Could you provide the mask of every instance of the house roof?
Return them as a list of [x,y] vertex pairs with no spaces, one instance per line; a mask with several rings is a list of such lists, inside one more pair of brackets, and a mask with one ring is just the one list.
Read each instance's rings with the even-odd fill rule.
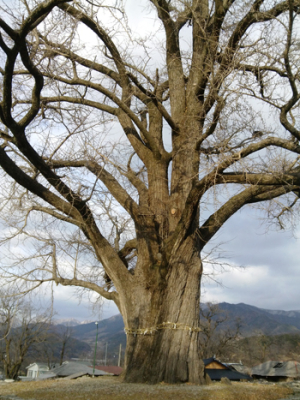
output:
[[213,362],[217,362],[223,365],[221,362],[214,357],[209,357],[211,358],[203,359],[204,365],[205,366],[206,366]]
[[95,368],[95,371],[93,371],[93,368],[77,362],[65,362],[60,366],[56,367],[51,370],[51,372],[55,373],[57,376],[64,377],[79,373],[85,373],[89,375],[101,376],[102,375],[111,375],[113,374]]
[[97,369],[114,374],[115,375],[120,375],[122,373],[123,369],[122,367],[114,366],[95,366],[95,369]]
[[26,367],[26,369],[28,369],[36,365],[36,367],[37,365],[39,369],[42,368],[49,368],[48,365],[49,364],[44,363],[36,362],[38,363],[33,363]]
[[54,372],[50,371],[46,371],[48,372],[41,374],[36,378],[35,379],[39,381],[42,380],[48,380],[46,379],[56,378],[57,376]]
[[293,361],[287,361],[283,362],[279,361],[269,361],[252,368],[252,376],[275,377],[300,377],[300,363]]
[[79,373],[75,373],[64,378],[65,379],[69,380],[74,379],[76,379],[80,377],[89,375],[88,373],[84,372],[77,372]]

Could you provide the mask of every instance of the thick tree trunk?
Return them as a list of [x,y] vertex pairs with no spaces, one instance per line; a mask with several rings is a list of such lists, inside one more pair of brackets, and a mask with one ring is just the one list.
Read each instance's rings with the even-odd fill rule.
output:
[[[131,292],[131,300],[128,301],[123,314],[127,336],[127,341],[124,378],[126,382],[143,382],[156,383],[164,381],[168,383],[183,382],[191,382],[197,384],[205,383],[204,368],[199,349],[199,310],[200,282],[202,270],[201,262],[198,254],[189,252],[182,252],[172,262],[165,277],[159,285],[133,288]],[[190,260],[186,264],[186,258]]]

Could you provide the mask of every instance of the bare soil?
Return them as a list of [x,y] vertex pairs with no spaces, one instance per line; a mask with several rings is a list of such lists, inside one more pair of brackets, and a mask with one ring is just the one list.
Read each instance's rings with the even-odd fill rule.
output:
[[209,385],[202,386],[198,386],[186,384],[176,385],[158,384],[160,385],[134,384],[129,384],[123,383],[119,377],[101,377],[95,378],[83,377],[75,380],[63,379],[59,379],[43,381],[0,383],[0,400],[112,400],[148,400],[152,399],[165,400],[257,400],[276,400],[288,397],[292,393],[292,389],[273,384],[245,383],[233,383],[229,384],[219,383],[213,383]]

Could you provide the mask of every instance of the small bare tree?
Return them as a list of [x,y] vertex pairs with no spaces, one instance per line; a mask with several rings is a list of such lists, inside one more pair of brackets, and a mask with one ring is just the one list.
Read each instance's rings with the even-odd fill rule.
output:
[[5,377],[12,379],[17,379],[22,364],[27,354],[34,345],[43,341],[47,340],[49,325],[51,322],[51,313],[46,312],[44,313],[38,312],[33,306],[31,302],[19,297],[12,297],[6,294],[2,290],[0,300],[0,361],[3,366]]
[[63,330],[60,330],[59,337],[61,340],[61,344],[60,359],[59,363],[61,366],[63,362],[66,349],[72,337],[72,330],[71,326],[66,325]]
[[201,344],[202,354],[202,358],[208,358],[213,356],[217,357],[221,357],[229,354],[234,345],[240,336],[241,326],[241,321],[238,319],[232,322],[229,328],[226,323],[230,320],[230,315],[219,308],[218,304],[214,304],[209,302],[210,303],[203,304],[200,309],[200,318],[201,334],[199,338]]

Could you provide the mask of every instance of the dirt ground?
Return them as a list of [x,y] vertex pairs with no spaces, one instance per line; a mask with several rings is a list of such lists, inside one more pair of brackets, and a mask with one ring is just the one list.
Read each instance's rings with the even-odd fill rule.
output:
[[63,379],[59,379],[43,381],[0,383],[0,400],[112,400],[148,400],[152,399],[163,400],[255,400],[274,400],[286,398],[292,391],[288,388],[273,384],[245,383],[233,383],[229,384],[219,383],[215,383],[205,386],[198,386],[186,384],[178,385],[173,385],[161,384],[157,385],[135,384],[128,384],[122,383],[119,377],[101,377],[95,378],[83,377],[75,380]]

